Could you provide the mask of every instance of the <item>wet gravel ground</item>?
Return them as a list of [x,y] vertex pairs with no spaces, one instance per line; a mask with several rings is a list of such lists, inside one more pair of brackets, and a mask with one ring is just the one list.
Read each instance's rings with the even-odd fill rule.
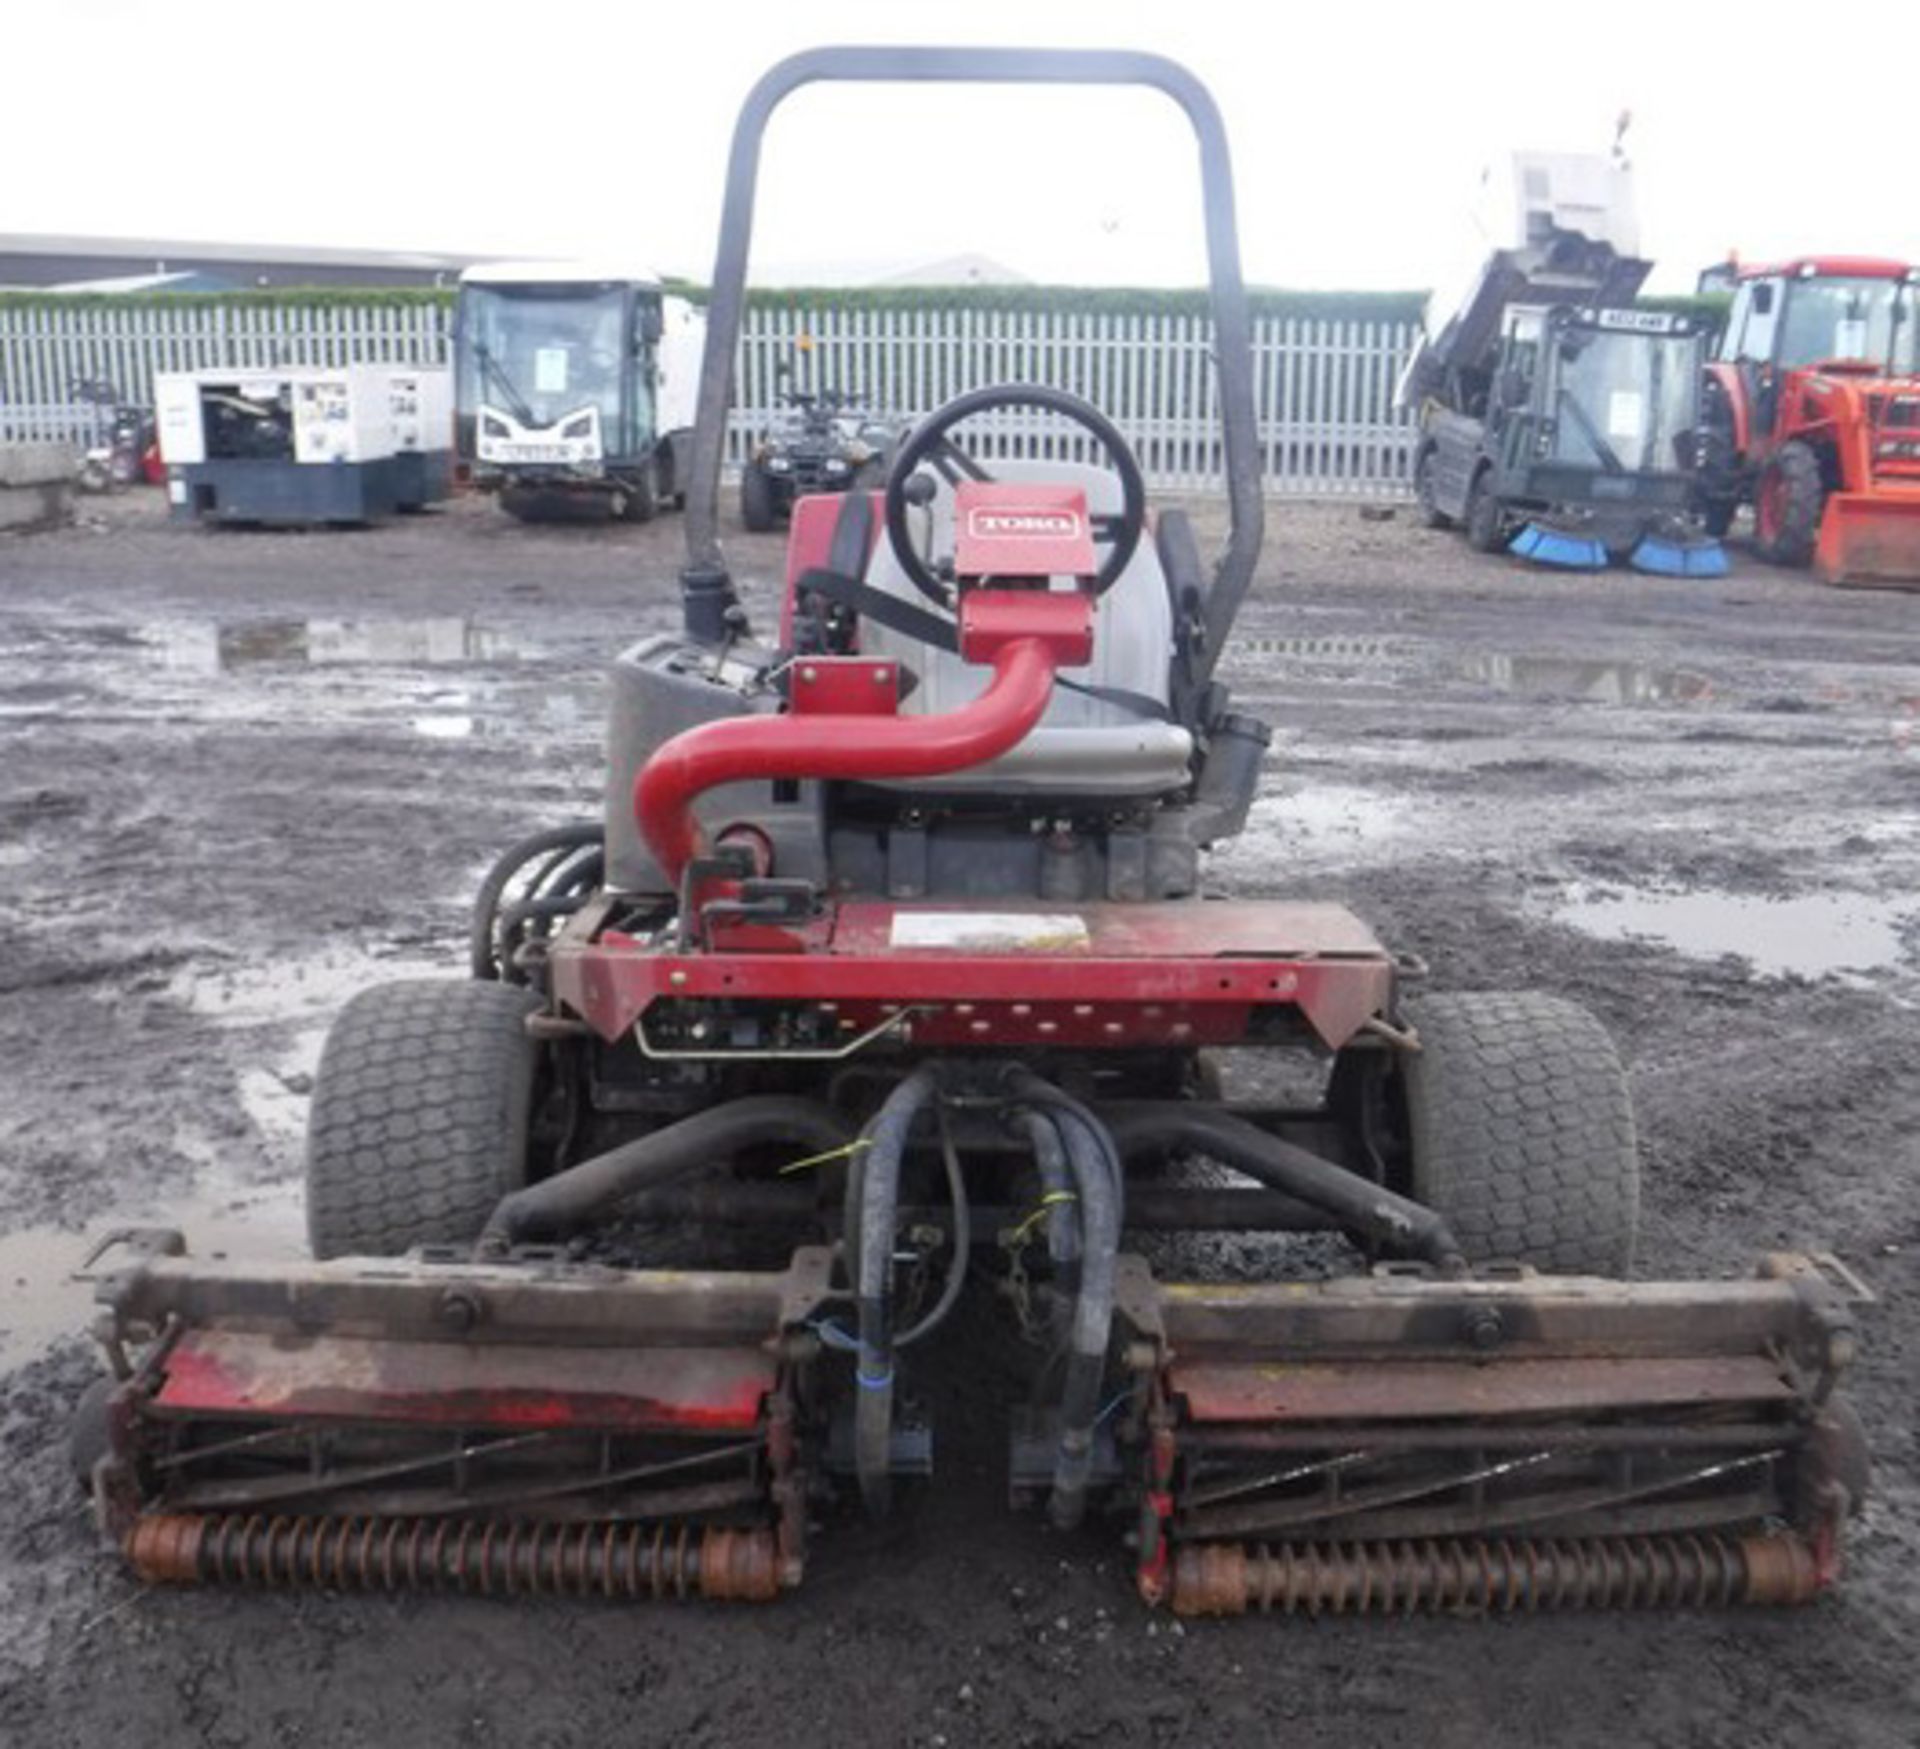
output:
[[[941,1479],[884,1526],[831,1525],[800,1596],[768,1611],[140,1592],[94,1546],[63,1466],[64,1407],[91,1374],[85,1288],[65,1279],[94,1235],[131,1220],[179,1223],[198,1249],[297,1255],[304,1099],[329,1013],[365,980],[460,964],[465,901],[491,852],[524,830],[593,809],[604,656],[671,615],[679,526],[522,530],[478,503],[360,534],[201,533],[169,527],[146,494],[94,503],[82,528],[0,542],[0,1743],[23,1744],[850,1743],[1044,1745],[1255,1741],[1689,1744],[1920,1742],[1920,1454],[1915,1454],[1920,1037],[1920,596],[1831,590],[1742,561],[1722,582],[1546,576],[1468,554],[1453,537],[1340,509],[1280,510],[1227,677],[1280,731],[1251,831],[1216,866],[1237,890],[1345,898],[1450,986],[1540,985],[1589,1002],[1616,1031],[1632,1066],[1648,1169],[1643,1273],[1735,1274],[1778,1245],[1831,1246],[1878,1289],[1856,1387],[1879,1469],[1844,1591],[1809,1611],[1770,1615],[1176,1625],[1135,1603],[1120,1550],[1095,1534],[1066,1540],[1004,1512],[1003,1410],[1014,1374],[983,1308],[946,1334],[933,1393]],[[777,542],[734,539],[744,573],[776,576]]]

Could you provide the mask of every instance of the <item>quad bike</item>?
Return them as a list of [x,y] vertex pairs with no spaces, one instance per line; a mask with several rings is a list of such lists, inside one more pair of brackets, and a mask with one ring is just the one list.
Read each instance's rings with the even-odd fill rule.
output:
[[748,532],[768,532],[790,515],[797,500],[810,494],[871,489],[883,482],[901,435],[900,422],[867,411],[860,397],[830,387],[812,391],[787,390],[783,397],[786,408],[752,450],[741,474],[741,521]]
[[[755,87],[736,131],[712,297],[689,513],[683,632],[640,642],[615,661],[605,824],[555,828],[509,850],[480,894],[470,980],[374,986],[351,1001],[329,1036],[314,1092],[308,1164],[311,1265],[194,1260],[174,1233],[125,1233],[98,1287],[110,1374],[82,1406],[75,1446],[104,1533],[146,1580],[640,1598],[772,1599],[803,1580],[809,1535],[843,1501],[884,1513],[897,1488],[934,1485],[934,1432],[911,1403],[921,1347],[994,1260],[1036,1353],[1032,1397],[1009,1414],[1009,1490],[1067,1532],[1094,1521],[1126,1533],[1141,1594],[1187,1614],[1801,1602],[1831,1583],[1866,1474],[1857,1424],[1835,1387],[1853,1355],[1856,1285],[1831,1259],[1775,1255],[1748,1281],[1632,1283],[1638,1171],[1626,1080],[1599,1024],[1555,994],[1418,994],[1419,969],[1337,904],[1207,897],[1201,854],[1244,824],[1268,731],[1231,707],[1215,672],[1253,575],[1262,526],[1247,319],[1222,123],[1205,89],[1173,63],[1141,54],[834,48],[784,61]],[[786,93],[817,79],[1146,83],[1180,103],[1200,139],[1231,532],[1210,574],[1180,513],[1153,514],[1126,439],[1092,406],[1046,386],[990,386],[948,403],[903,444],[883,489],[799,503],[780,643],[753,637],[716,540],[716,497],[762,127]],[[1129,1237],[1199,1231],[1343,1239],[1346,1273],[1169,1280]],[[1056,422],[1105,451],[1104,464],[975,461],[960,433],[978,415]],[[1224,1097],[1216,1048],[1325,1069],[1322,1098]],[[795,1235],[780,1268],[715,1267],[740,1227]],[[641,1268],[616,1243],[632,1226],[676,1256]]]

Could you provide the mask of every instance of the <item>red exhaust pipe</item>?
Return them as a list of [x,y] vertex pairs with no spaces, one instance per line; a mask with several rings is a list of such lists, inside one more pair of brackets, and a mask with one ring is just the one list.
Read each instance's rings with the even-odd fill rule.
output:
[[1041,592],[974,591],[962,598],[961,651],[971,661],[991,661],[994,677],[981,696],[955,711],[920,717],[796,713],[721,720],[687,730],[660,746],[635,778],[634,805],[640,832],[669,880],[678,888],[687,864],[705,851],[705,835],[693,811],[696,798],[711,788],[742,780],[812,779],[874,781],[915,779],[970,769],[1008,752],[1036,726],[1050,700],[1056,668],[1086,663],[1091,653],[1092,598]]

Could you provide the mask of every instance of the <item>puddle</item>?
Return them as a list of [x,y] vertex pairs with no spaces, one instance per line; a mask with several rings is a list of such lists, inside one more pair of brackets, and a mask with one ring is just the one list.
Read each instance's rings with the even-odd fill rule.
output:
[[1503,693],[1565,697],[1613,705],[1706,703],[1716,695],[1715,682],[1698,672],[1625,662],[1484,652],[1466,658],[1455,669],[1461,678]]
[[86,1334],[93,1316],[93,1282],[73,1277],[95,1245],[116,1229],[138,1226],[176,1228],[186,1235],[190,1255],[202,1258],[230,1256],[267,1261],[294,1261],[307,1256],[302,1185],[298,1178],[269,1184],[243,1184],[228,1171],[214,1171],[187,1193],[168,1199],[163,1205],[120,1210],[78,1232],[57,1227],[29,1227],[0,1235],[0,1293],[7,1307],[0,1328],[0,1369],[24,1365],[61,1338]]
[[456,615],[426,618],[371,621],[324,619],[274,619],[165,625],[154,628],[152,639],[166,668],[209,675],[269,664],[332,666],[363,664],[426,665],[494,661],[520,656],[523,647],[509,634]]
[[1601,939],[1652,941],[1697,958],[1741,957],[1762,977],[1813,977],[1845,973],[1864,974],[1897,964],[1902,956],[1901,927],[1920,918],[1920,906],[1854,893],[1820,893],[1787,898],[1754,897],[1709,890],[1671,892],[1575,882],[1545,908],[1552,918]]

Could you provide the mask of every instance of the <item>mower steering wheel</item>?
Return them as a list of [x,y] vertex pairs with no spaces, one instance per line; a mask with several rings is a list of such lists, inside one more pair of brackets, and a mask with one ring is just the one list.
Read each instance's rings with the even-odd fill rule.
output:
[[1046,408],[1081,426],[1101,445],[1120,480],[1123,507],[1116,517],[1093,518],[1093,539],[1112,548],[1093,578],[1093,594],[1104,594],[1126,570],[1145,531],[1146,493],[1137,459],[1116,427],[1092,405],[1075,395],[1046,386],[1002,385],[970,391],[950,400],[919,425],[897,452],[883,492],[886,533],[901,570],[923,595],[940,607],[952,606],[952,590],[936,576],[914,546],[908,521],[909,487],[922,463],[930,465],[952,487],[962,477],[987,482],[993,476],[948,435],[952,428],[984,411],[1017,406]]

